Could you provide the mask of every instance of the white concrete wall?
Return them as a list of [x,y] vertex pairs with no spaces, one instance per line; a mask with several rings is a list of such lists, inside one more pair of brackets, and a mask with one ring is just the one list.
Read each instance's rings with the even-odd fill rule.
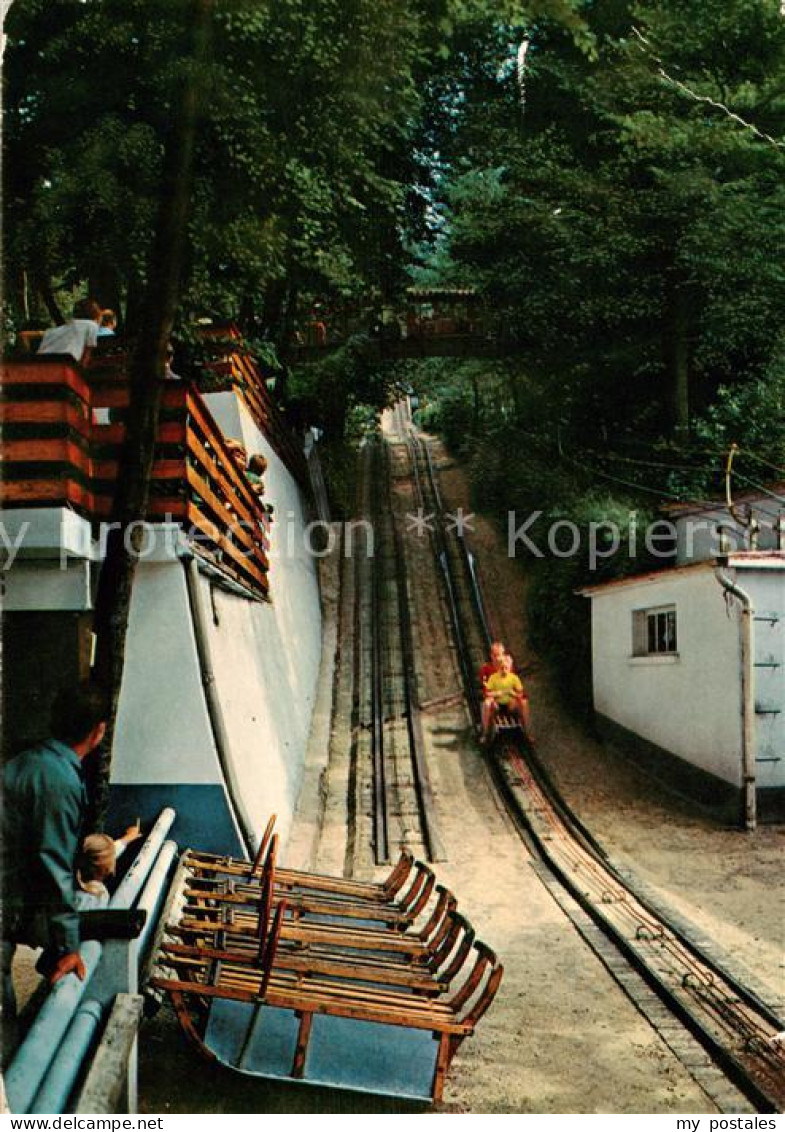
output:
[[[318,592],[312,570],[301,563],[291,574],[280,561],[271,603],[257,602],[222,589],[212,578],[201,573],[199,583],[207,619],[207,646],[229,745],[220,762],[204,694],[184,568],[179,558],[140,565],[135,583],[111,781],[126,818],[136,807],[144,812],[165,803],[189,807],[184,836],[190,845],[207,845],[219,825],[222,829],[251,830],[260,838],[271,812],[278,814],[277,829],[285,846],[301,786],[321,652],[321,619]],[[221,851],[236,851],[236,846],[226,844]]]
[[[749,593],[754,605],[757,619],[754,626],[755,659],[758,664],[755,671],[756,731],[756,774],[758,789],[785,788],[785,570],[758,568],[750,566],[736,570],[737,582]],[[764,709],[779,709],[779,715]],[[770,614],[778,620],[764,620]]]
[[[307,518],[298,485],[234,393],[210,395],[207,400],[226,435],[242,441],[249,452],[267,456],[266,499],[276,507],[270,538],[270,603],[258,602],[224,590],[203,576],[199,580],[208,616],[208,645],[228,738],[228,748],[221,763],[205,698],[183,563],[178,555],[184,540],[176,527],[157,525],[153,530],[152,554],[139,564],[134,587],[112,767],[113,808],[116,825],[140,815],[147,821],[164,805],[171,804],[180,812],[175,832],[183,843],[224,851],[238,851],[243,825],[261,834],[271,812],[278,813],[278,831],[285,846],[301,786],[321,655],[321,613],[316,562],[307,549],[305,530]],[[61,510],[21,517],[31,522],[23,548],[7,577],[8,609],[90,609],[98,562],[32,560],[27,554],[50,555],[61,546],[98,558],[88,536]]]
[[222,777],[204,696],[183,564],[176,559],[165,563],[140,564],[134,584],[126,656],[116,732],[112,780],[116,784],[217,783]]
[[316,562],[306,547],[305,529],[307,518],[297,483],[254,422],[237,396],[232,392],[209,395],[206,400],[226,436],[242,441],[249,455],[261,452],[269,461],[265,478],[265,499],[276,508],[270,536],[270,604],[251,603],[216,589],[213,594],[219,625],[211,627],[210,645],[216,672],[216,681],[230,736],[232,762],[249,815],[261,833],[271,811],[278,814],[277,828],[285,845],[301,783],[321,655],[321,613]]
[[[737,611],[727,615],[722,591],[710,568],[664,572],[660,578],[616,585],[592,595],[593,674],[595,707],[601,714],[660,747],[736,786],[741,785],[741,700],[739,624]],[[633,657],[633,611],[671,604],[676,605],[678,656]]]
[[161,561],[143,562],[138,566],[132,597],[125,662],[114,745],[111,777],[110,830],[120,830],[136,817],[141,817],[146,828],[164,806],[172,806],[178,814],[173,833],[182,847],[200,847],[210,851],[244,853],[243,838],[218,755],[204,693],[183,563],[173,551]]
[[53,560],[17,558],[3,576],[4,590],[2,605],[5,612],[70,610],[85,611],[92,609],[91,586],[91,564],[87,561],[75,559]]

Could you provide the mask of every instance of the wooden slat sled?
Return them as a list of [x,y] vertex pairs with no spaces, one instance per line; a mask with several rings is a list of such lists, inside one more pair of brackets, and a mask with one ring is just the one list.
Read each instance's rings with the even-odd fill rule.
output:
[[[270,837],[254,864],[187,851],[182,858],[155,957],[149,986],[169,995],[184,1031],[204,1055],[242,1073],[431,1101],[440,1101],[451,1059],[492,1003],[504,971],[491,949],[477,940],[470,924],[457,910],[453,894],[433,881],[430,871],[404,854],[383,885],[362,885],[318,875],[276,869],[276,838]],[[399,919],[382,913],[405,912]]]

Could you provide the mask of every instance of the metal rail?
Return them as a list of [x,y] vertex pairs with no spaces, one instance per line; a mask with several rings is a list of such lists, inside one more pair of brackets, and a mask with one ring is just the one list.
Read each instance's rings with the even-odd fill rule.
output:
[[431,530],[431,540],[442,578],[451,628],[456,645],[458,660],[467,700],[474,724],[480,724],[480,705],[476,687],[475,672],[463,619],[460,612],[460,583],[452,562],[448,543],[445,536],[444,509],[428,446],[413,429],[409,429],[407,436],[418,504],[423,515],[433,513],[435,521]]
[[403,666],[403,677],[407,725],[412,762],[414,786],[418,804],[421,830],[428,860],[432,862],[446,860],[446,855],[434,821],[435,802],[427,764],[418,691],[411,611],[407,593],[405,552],[400,527],[396,522],[393,504],[389,449],[385,444],[387,499],[392,528],[397,578],[398,618]]
[[[374,850],[377,865],[390,863],[389,832],[389,799],[385,760],[384,707],[384,667],[383,654],[382,591],[379,547],[375,546],[371,565],[372,579],[372,645],[371,668],[372,702],[372,744],[374,811]],[[371,508],[376,530],[376,518],[380,511],[379,464],[377,447],[374,445],[371,482]]]
[[[389,863],[396,798],[404,837],[406,830],[406,816],[415,814],[424,853],[429,861],[444,860],[444,849],[435,822],[435,799],[427,765],[418,694],[411,611],[407,594],[405,552],[393,505],[392,478],[387,445],[382,441],[370,445],[364,469],[370,488],[367,509],[374,528],[374,552],[369,571],[357,570],[357,610],[362,606],[365,616],[358,616],[355,626],[364,642],[355,656],[355,677],[361,686],[356,694],[359,729],[366,727],[370,733],[372,836],[375,864]],[[405,746],[401,742],[401,721],[405,721]],[[370,601],[366,603],[365,591],[370,590]]]
[[[491,767],[506,796],[524,797],[523,807],[515,805],[539,853],[561,883],[685,1027],[699,1041],[733,1084],[762,1112],[780,1112],[785,1102],[785,1049],[774,1038],[785,1026],[773,1010],[693,941],[613,867],[598,844],[563,799],[531,749],[525,753],[508,743],[503,754],[509,756]],[[491,636],[477,572],[463,538],[454,538],[455,556],[449,555],[443,528],[443,509],[427,442],[410,433],[411,448],[417,448],[431,484],[430,499],[436,510],[434,548],[441,571],[467,698],[474,712],[479,701],[474,674],[474,659],[468,652],[466,629],[456,596],[459,585],[454,557],[458,557],[473,594],[471,606],[476,631],[486,644]],[[413,457],[414,474],[421,505],[425,507],[422,477]]]

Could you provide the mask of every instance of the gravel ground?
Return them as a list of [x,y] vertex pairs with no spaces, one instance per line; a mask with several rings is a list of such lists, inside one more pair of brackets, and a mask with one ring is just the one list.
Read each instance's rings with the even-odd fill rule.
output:
[[[439,583],[423,544],[408,536],[407,557],[417,576],[412,588],[419,648],[420,700],[436,702],[423,715],[440,834],[448,852],[437,873],[453,890],[478,932],[501,955],[507,971],[496,1001],[474,1036],[459,1050],[447,1083],[442,1111],[482,1113],[713,1112],[717,1109],[610,976],[539,881],[527,851],[497,795],[462,708],[448,700],[460,684],[439,610]],[[616,860],[631,867],[673,905],[746,963],[779,996],[783,995],[783,894],[779,884],[783,829],[768,826],[752,837],[718,826],[684,802],[664,792],[617,751],[594,741],[569,717],[541,666],[528,679],[540,754],[568,800]],[[166,1010],[142,1029],[140,1077],[141,1111],[193,1113],[248,1112],[358,1113],[411,1112],[417,1109],[379,1098],[248,1080],[198,1061]],[[472,542],[489,593],[505,593],[504,633],[519,662],[537,664],[527,650],[523,598],[527,578],[519,563],[506,558],[504,539],[488,521],[478,516]],[[310,860],[342,861],[341,830],[328,820],[322,840],[312,838],[315,799],[303,800]],[[449,506],[470,506],[465,474],[440,453],[441,486]],[[344,639],[335,654],[339,665],[351,654]],[[344,773],[336,767],[333,782],[342,783]]]
[[[454,890],[480,936],[498,951],[507,969],[498,997],[473,1037],[459,1050],[448,1079],[442,1111],[453,1113],[712,1113],[716,1107],[615,982],[540,882],[528,853],[496,793],[485,760],[476,747],[465,710],[449,698],[461,686],[440,610],[440,592],[427,541],[408,535],[407,547],[418,659],[420,701],[431,704],[423,714],[430,770],[437,802],[437,820],[447,859],[436,867],[439,877]],[[753,839],[717,826],[659,789],[615,751],[598,745],[568,717],[541,666],[529,680],[540,751],[568,799],[617,860],[628,864],[716,938],[743,957],[775,990],[781,982],[782,917],[774,913],[773,877],[779,873],[780,830],[764,829]],[[147,1029],[142,1046],[142,1097],[147,1111],[367,1113],[417,1111],[408,1106],[374,1097],[253,1082],[197,1063],[166,1015]],[[537,665],[527,652],[523,602],[526,578],[519,564],[506,558],[503,540],[491,524],[479,517],[474,545],[488,589],[505,594],[505,633],[516,656]],[[312,866],[344,860],[345,832],[330,816],[336,800],[304,798],[300,816],[307,829],[307,860]],[[334,740],[324,783],[343,791],[346,771],[335,737],[346,731],[337,717],[323,724]],[[466,478],[442,456],[442,487],[449,505],[469,507]],[[344,634],[335,653],[339,670],[351,654]],[[320,804],[328,817],[315,839]]]
[[[522,564],[508,558],[503,537],[488,519],[477,515],[471,542],[479,560],[487,594],[520,594],[519,600],[506,601],[502,622],[510,650],[535,670],[527,679],[539,756],[551,771],[564,796],[616,861],[631,868],[672,906],[694,922],[771,988],[773,998],[785,997],[785,890],[780,882],[785,838],[783,826],[763,826],[753,835],[720,824],[646,775],[621,749],[593,740],[565,709],[547,673],[527,647],[524,601],[526,578]],[[468,480],[460,467],[446,458],[439,444],[434,448],[441,453],[441,484],[449,504],[469,506]]]

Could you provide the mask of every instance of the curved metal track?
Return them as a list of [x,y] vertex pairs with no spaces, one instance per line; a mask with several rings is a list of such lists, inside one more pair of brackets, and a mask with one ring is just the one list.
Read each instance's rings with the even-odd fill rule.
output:
[[[723,968],[631,884],[608,860],[606,854],[565,802],[530,747],[523,750],[509,743],[502,744],[490,766],[508,801],[514,801],[515,815],[524,819],[527,833],[552,872],[624,957],[641,974],[671,1012],[701,1044],[724,1073],[760,1112],[779,1112],[785,1105],[785,1049],[776,1036],[785,1029],[783,1022],[766,1003]],[[479,697],[474,673],[492,636],[474,561],[462,537],[448,538],[443,507],[427,442],[410,430],[408,438],[417,490],[423,508],[436,514],[434,547],[444,579],[445,592],[468,703],[476,721],[479,709]]]

